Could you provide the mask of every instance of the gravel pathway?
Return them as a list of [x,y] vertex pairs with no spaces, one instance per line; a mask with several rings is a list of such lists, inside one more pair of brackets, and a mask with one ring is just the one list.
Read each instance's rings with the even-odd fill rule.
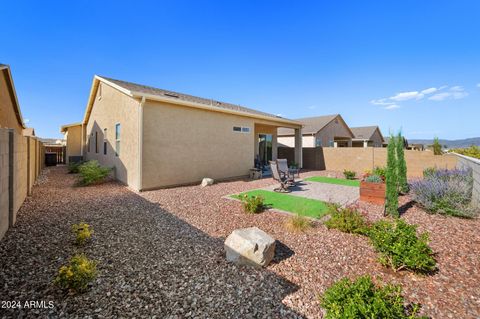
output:
[[[347,205],[354,204],[359,198],[359,187],[355,187],[349,186],[332,184],[299,180],[296,185],[290,188],[291,192],[287,194],[291,195],[324,201],[326,202],[337,203],[341,205]],[[274,184],[263,188],[263,189],[272,191],[279,186]]]
[[[56,308],[36,311],[27,309],[6,312],[4,316],[45,317],[109,317],[207,318],[318,318],[323,315],[317,299],[330,284],[344,276],[355,277],[367,273],[385,281],[402,284],[407,301],[423,303],[423,313],[435,318],[480,318],[480,221],[451,218],[427,214],[409,203],[408,196],[401,199],[405,211],[403,218],[430,232],[431,246],[437,254],[439,272],[431,276],[419,276],[406,272],[394,273],[378,264],[377,257],[367,239],[327,229],[320,224],[305,234],[289,234],[283,226],[286,216],[269,211],[256,215],[245,215],[239,202],[221,198],[226,195],[273,185],[272,179],[222,183],[204,188],[194,186],[160,190],[137,194],[114,182],[86,188],[73,188],[74,177],[66,174],[64,168],[50,169],[44,183],[34,188],[34,194],[21,209],[16,227],[8,232],[0,244],[0,300],[53,300]],[[85,250],[88,256],[99,261],[100,276],[89,292],[76,296],[62,294],[51,283],[59,266],[64,263],[75,249],[70,234],[70,225],[84,220],[95,228],[95,240]],[[235,228],[257,226],[279,240],[275,260],[267,269],[261,270],[240,267],[224,262],[223,240]],[[371,220],[381,218],[381,207],[359,204]],[[301,177],[324,175],[335,177],[337,172],[306,172]]]

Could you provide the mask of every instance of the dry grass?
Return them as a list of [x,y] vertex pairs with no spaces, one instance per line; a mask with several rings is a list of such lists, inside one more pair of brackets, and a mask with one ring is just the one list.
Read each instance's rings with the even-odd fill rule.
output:
[[295,215],[288,218],[285,223],[285,227],[288,231],[293,232],[304,232],[312,228],[313,227],[313,223],[310,219],[303,216],[297,215]]

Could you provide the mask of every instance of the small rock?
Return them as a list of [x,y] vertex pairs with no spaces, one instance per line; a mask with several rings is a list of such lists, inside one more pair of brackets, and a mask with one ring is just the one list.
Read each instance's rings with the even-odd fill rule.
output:
[[211,178],[203,178],[203,179],[201,183],[201,187],[209,186],[214,184],[214,180]]

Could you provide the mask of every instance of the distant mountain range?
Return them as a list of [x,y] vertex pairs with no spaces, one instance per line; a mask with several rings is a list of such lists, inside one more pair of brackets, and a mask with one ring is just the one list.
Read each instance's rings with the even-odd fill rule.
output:
[[[449,148],[459,148],[468,147],[472,145],[475,145],[480,146],[480,137],[473,137],[475,138],[470,138],[454,140],[439,139],[439,141],[441,145],[446,145],[448,149]],[[429,145],[433,144],[433,139],[407,139],[410,145],[411,144],[420,144]]]

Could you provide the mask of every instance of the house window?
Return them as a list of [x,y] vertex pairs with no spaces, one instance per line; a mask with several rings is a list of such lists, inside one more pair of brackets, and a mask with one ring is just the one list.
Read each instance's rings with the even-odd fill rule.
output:
[[119,156],[120,154],[120,137],[121,127],[119,123],[118,122],[115,126],[115,150],[116,156]]
[[107,130],[105,127],[104,131],[103,148],[103,154],[106,155],[107,155]]
[[245,133],[250,133],[250,127],[244,127],[238,126],[234,126],[233,129],[234,132]]
[[98,153],[98,132],[95,132],[95,153]]
[[315,142],[315,146],[317,147],[322,146],[321,143],[321,139],[316,139]]

